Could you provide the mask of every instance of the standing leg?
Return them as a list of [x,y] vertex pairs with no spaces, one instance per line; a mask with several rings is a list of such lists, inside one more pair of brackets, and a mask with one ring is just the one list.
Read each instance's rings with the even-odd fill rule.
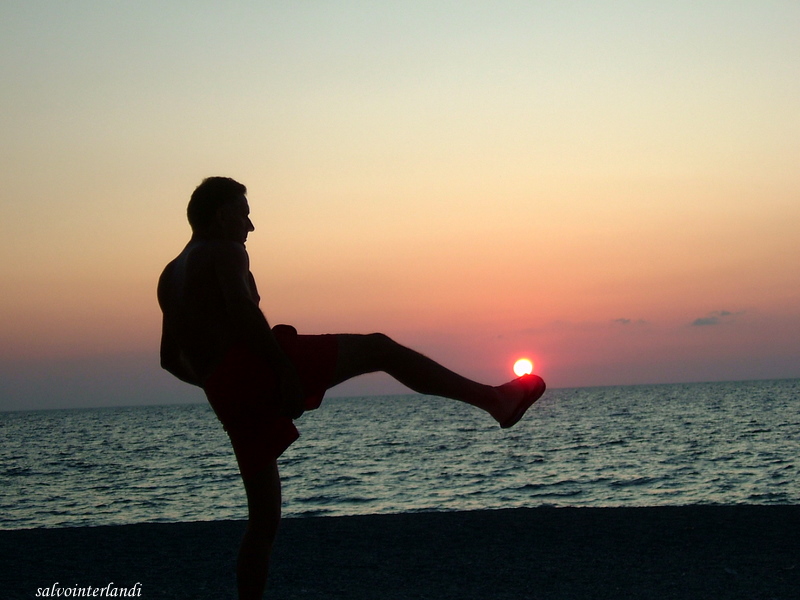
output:
[[281,487],[277,461],[272,461],[268,468],[255,475],[243,478],[248,504],[248,524],[240,548],[237,569],[239,600],[261,600],[265,589],[271,552],[278,528],[281,512]]
[[536,375],[524,376],[498,387],[490,386],[473,381],[452,371],[423,355],[399,344],[384,334],[376,333],[367,335],[345,334],[336,335],[339,346],[334,385],[361,374],[380,371],[385,372],[417,393],[445,397],[465,402],[486,411],[504,428],[514,425],[524,413],[545,391],[544,381]]

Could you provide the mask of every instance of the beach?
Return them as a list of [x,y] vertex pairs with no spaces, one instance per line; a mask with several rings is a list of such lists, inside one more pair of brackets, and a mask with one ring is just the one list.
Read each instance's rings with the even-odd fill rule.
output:
[[[800,505],[611,508],[543,508],[284,519],[274,553],[267,599],[433,600],[518,600],[643,598],[674,599],[791,599],[800,597]],[[216,521],[0,531],[0,588],[3,598],[33,598],[78,589],[136,590],[140,598],[213,599],[235,598],[235,557],[244,521]]]

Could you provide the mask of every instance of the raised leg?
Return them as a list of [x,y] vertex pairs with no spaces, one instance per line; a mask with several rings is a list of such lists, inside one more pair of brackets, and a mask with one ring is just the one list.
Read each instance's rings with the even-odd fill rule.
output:
[[253,476],[243,478],[248,504],[248,524],[240,547],[237,568],[238,591],[240,600],[261,600],[265,589],[271,552],[278,528],[281,514],[281,487],[277,461],[273,461],[267,469]]
[[388,374],[417,393],[445,397],[465,402],[486,411],[503,427],[510,427],[520,419],[529,406],[544,393],[545,386],[540,377],[534,375],[523,377],[498,387],[478,383],[448,369],[420,353],[399,344],[384,334],[377,333],[368,335],[346,334],[337,335],[339,350],[334,385],[362,374],[381,371]]

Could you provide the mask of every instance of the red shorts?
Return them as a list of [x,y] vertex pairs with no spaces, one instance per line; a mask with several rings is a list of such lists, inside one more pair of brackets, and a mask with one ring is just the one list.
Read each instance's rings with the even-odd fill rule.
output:
[[[229,436],[243,477],[254,475],[283,453],[300,435],[290,417],[280,415],[281,403],[277,375],[265,357],[256,354],[242,343],[232,347],[204,384],[204,390],[211,405]],[[296,368],[305,393],[305,410],[319,408],[325,392],[332,384],[337,360],[338,346],[335,335],[298,335],[293,326],[279,325],[272,329],[279,344]]]

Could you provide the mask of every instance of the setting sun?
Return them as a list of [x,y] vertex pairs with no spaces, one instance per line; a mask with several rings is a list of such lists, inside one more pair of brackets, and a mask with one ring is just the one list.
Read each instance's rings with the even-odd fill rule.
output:
[[533,365],[532,361],[526,358],[521,358],[516,361],[513,367],[514,373],[518,376],[529,374],[533,372]]

